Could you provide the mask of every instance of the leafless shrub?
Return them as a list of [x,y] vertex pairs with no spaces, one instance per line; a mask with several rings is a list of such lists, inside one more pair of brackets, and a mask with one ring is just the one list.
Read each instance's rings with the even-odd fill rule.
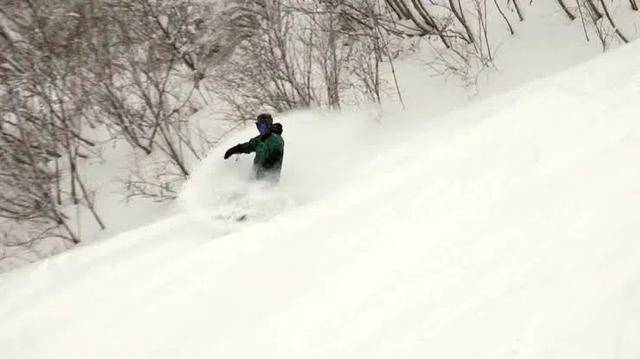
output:
[[590,32],[595,34],[604,51],[610,46],[611,42],[617,40],[623,43],[630,42],[627,37],[618,26],[607,5],[604,1],[600,0],[596,2],[592,0],[576,0],[576,4],[575,8],[579,14],[584,31],[586,40],[590,42]]
[[[233,42],[214,26],[215,12],[207,2],[183,1],[65,0],[31,0],[22,2],[12,2],[0,8],[0,185],[0,218],[22,224],[27,230],[3,241],[4,245],[25,247],[45,238],[62,238],[72,244],[81,242],[80,231],[72,225],[79,210],[88,211],[101,229],[106,226],[97,210],[94,193],[83,172],[88,161],[101,155],[99,146],[94,138],[107,127],[114,139],[124,138],[132,147],[169,167],[160,169],[165,173],[177,173],[182,181],[189,175],[187,160],[201,156],[202,149],[193,142],[195,129],[187,124],[187,119],[199,105],[199,85],[208,69],[229,55]],[[146,179],[154,179],[145,187],[162,186],[165,178],[147,174]],[[142,195],[141,186],[130,186],[133,195]]]
[[79,234],[71,228],[65,206],[81,206],[90,211],[99,225],[105,228],[96,210],[90,188],[83,179],[79,162],[88,157],[97,155],[95,144],[86,134],[85,128],[93,124],[86,118],[90,105],[85,99],[85,88],[80,84],[76,75],[85,64],[84,49],[80,40],[82,34],[80,17],[74,16],[80,8],[80,4],[75,2],[50,8],[42,2],[30,1],[13,9],[15,13],[9,13],[7,8],[2,11],[4,40],[1,44],[5,55],[0,69],[2,101],[0,105],[0,138],[2,163],[0,171],[2,178],[3,193],[0,198],[0,216],[6,219],[33,224],[38,230],[22,241],[26,243],[46,237],[60,237],[73,243],[80,242]]
[[246,12],[255,28],[242,41],[229,61],[220,67],[213,77],[216,83],[212,86],[220,98],[224,99],[239,119],[247,119],[258,110],[266,107],[278,111],[311,106],[326,106],[337,108],[343,104],[363,100],[379,102],[385,87],[380,75],[381,65],[388,54],[389,31],[393,31],[390,24],[382,25],[377,2],[371,0],[349,1],[345,0],[323,1],[293,0],[287,1],[265,0],[253,0],[238,10]]
[[[199,90],[200,83],[208,69],[224,47],[215,40],[216,31],[206,17],[208,6],[196,2],[186,1],[181,2],[141,0],[136,2],[115,1],[105,8],[105,17],[111,25],[115,45],[104,48],[105,56],[111,60],[104,63],[87,77],[93,89],[92,96],[97,107],[115,136],[124,138],[133,147],[148,155],[158,150],[167,163],[185,180],[189,174],[187,163],[190,158],[200,159],[201,154],[192,142],[191,129],[185,122],[194,110],[194,96]],[[164,185],[161,180],[148,184],[152,187]],[[128,185],[130,189],[139,187]]]
[[[378,16],[383,19],[379,23],[388,30],[389,34],[401,37],[420,37],[432,51],[430,57],[425,62],[436,74],[446,76],[455,76],[461,78],[467,86],[474,87],[477,82],[477,75],[485,69],[493,67],[493,47],[489,38],[490,31],[487,19],[488,9],[486,0],[473,0],[464,4],[459,0],[433,0],[429,1],[419,0],[387,0],[379,11]],[[513,26],[497,0],[492,3],[502,17],[511,33],[515,32]],[[523,16],[517,3],[513,3],[519,16]],[[414,25],[409,27],[407,21]]]

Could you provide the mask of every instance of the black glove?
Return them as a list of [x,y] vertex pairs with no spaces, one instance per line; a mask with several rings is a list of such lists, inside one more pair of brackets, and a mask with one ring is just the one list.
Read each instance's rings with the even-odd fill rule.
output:
[[235,154],[240,153],[239,150],[239,145],[235,145],[237,146],[232,147],[226,151],[224,155],[224,159],[228,159],[231,156]]

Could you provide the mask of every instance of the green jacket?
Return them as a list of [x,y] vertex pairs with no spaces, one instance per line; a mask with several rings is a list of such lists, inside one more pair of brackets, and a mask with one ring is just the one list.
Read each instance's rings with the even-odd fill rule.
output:
[[280,135],[273,133],[269,133],[269,134],[257,136],[253,138],[248,142],[238,145],[238,152],[243,153],[250,153],[255,152],[254,165],[254,170],[258,179],[268,176],[274,176],[276,180],[279,178],[283,160],[284,150],[284,140]]

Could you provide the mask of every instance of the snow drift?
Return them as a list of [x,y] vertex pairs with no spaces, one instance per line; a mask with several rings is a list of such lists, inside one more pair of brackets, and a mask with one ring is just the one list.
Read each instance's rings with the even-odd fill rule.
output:
[[[640,127],[638,103],[640,92],[640,45],[629,46],[563,73],[430,120],[407,114],[382,113],[380,123],[352,121],[345,128],[334,124],[341,116],[300,113],[284,117],[286,150],[282,184],[273,190],[247,185],[248,159],[221,161],[222,149],[212,154],[184,190],[184,213],[98,244],[75,250],[0,277],[0,357],[5,358],[374,358],[638,358],[640,326],[640,180]],[[243,223],[216,217],[224,205],[245,209],[262,208],[257,220]],[[231,145],[253,132],[248,129],[228,142]]]

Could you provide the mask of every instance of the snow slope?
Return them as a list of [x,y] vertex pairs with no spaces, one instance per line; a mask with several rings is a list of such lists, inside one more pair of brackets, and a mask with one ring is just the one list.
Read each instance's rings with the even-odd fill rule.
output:
[[[221,162],[221,150],[214,152],[187,187],[182,199],[186,211],[177,216],[0,276],[0,358],[426,358],[640,358],[640,240],[640,107],[640,45],[635,43],[570,70],[428,121],[410,113],[382,113],[382,123],[344,122],[342,117],[370,117],[366,115],[293,114],[284,119],[287,155],[282,184],[274,190],[245,184],[247,160]],[[223,215],[230,210],[240,212],[257,209],[246,222],[237,222]],[[318,147],[330,142],[335,148]]]

